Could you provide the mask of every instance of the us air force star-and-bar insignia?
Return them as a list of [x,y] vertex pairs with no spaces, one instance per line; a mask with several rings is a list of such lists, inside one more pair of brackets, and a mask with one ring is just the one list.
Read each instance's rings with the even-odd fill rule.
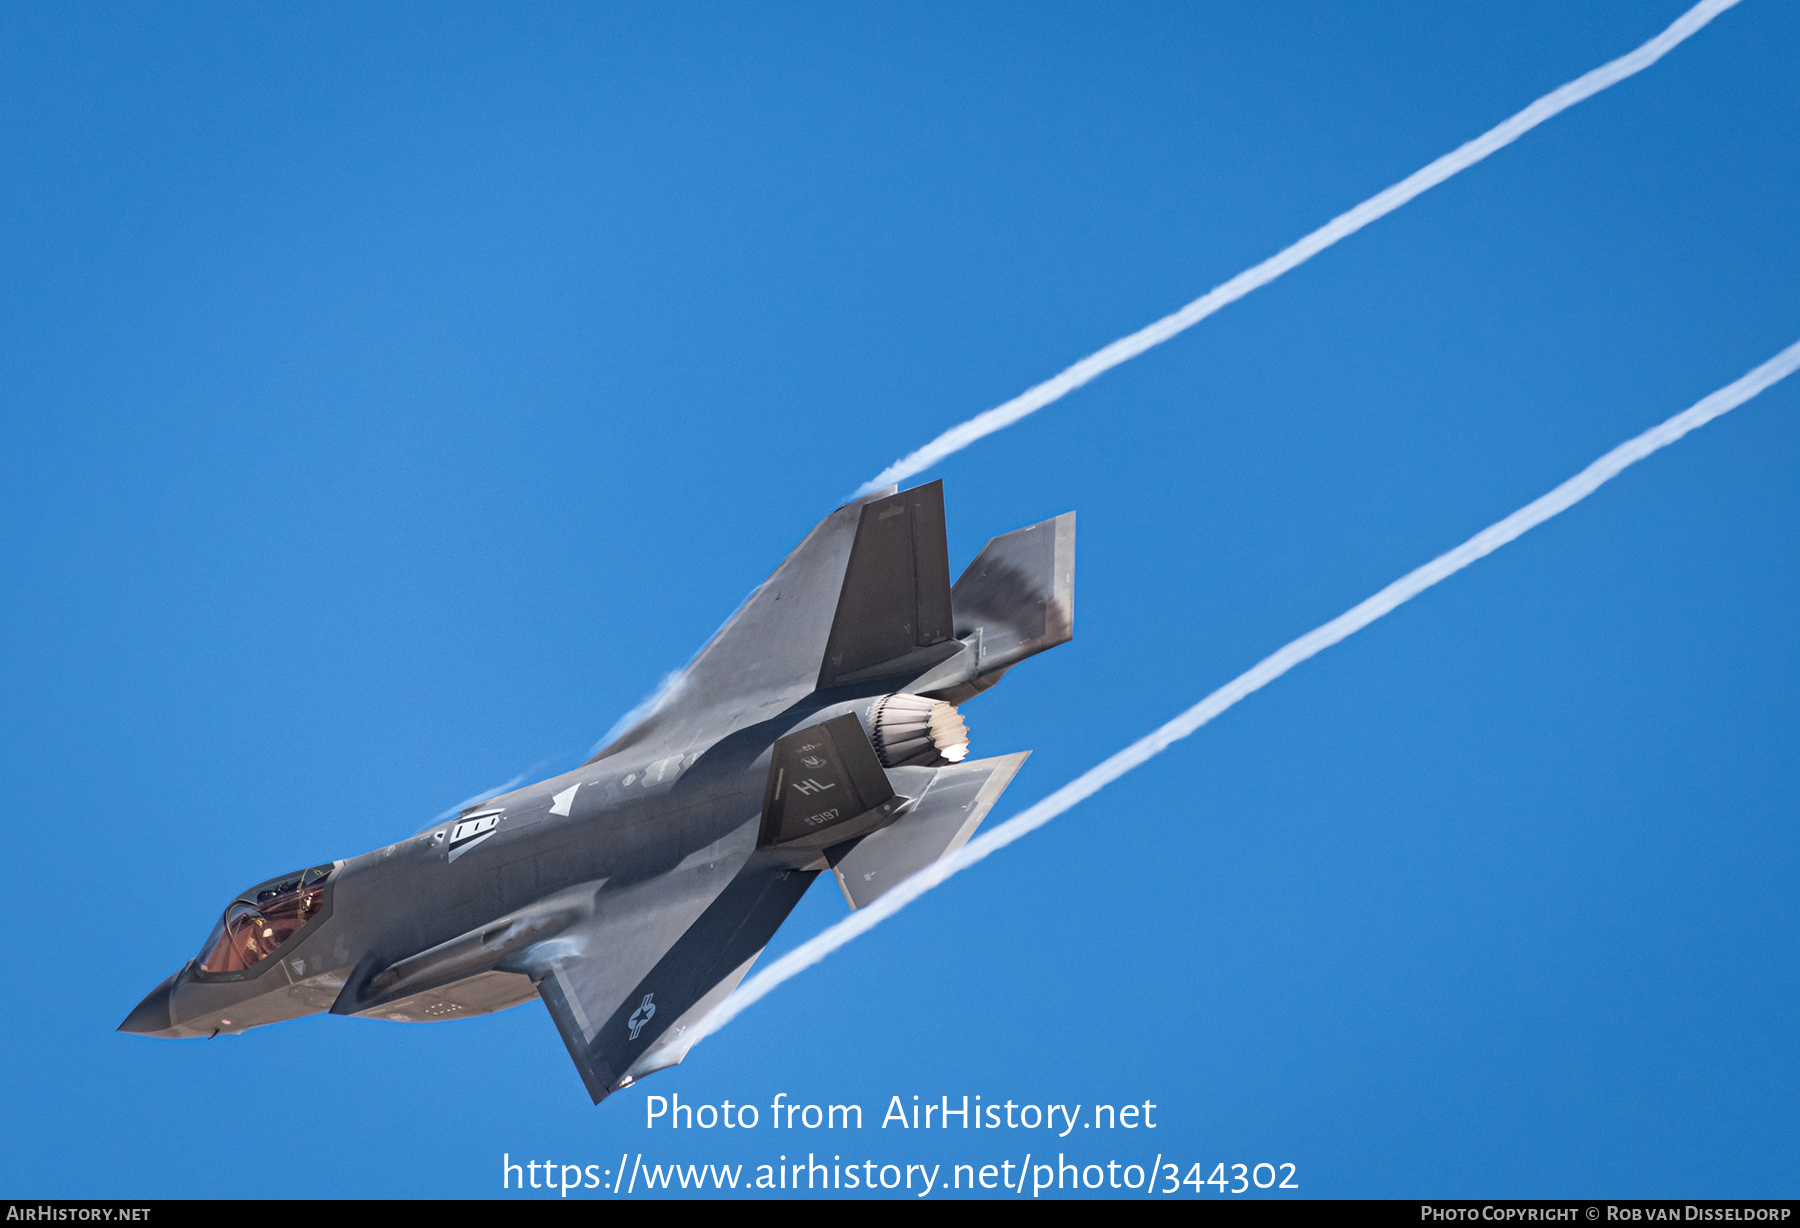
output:
[[643,1028],[654,1015],[656,1010],[653,1000],[654,994],[646,994],[638,1007],[629,1018],[627,1022],[631,1039],[636,1040]]

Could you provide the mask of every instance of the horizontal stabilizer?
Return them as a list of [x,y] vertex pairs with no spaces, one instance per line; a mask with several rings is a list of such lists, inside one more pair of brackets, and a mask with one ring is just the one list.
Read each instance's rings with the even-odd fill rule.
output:
[[890,824],[865,837],[834,865],[833,870],[851,908],[862,908],[910,876],[965,845],[1030,753],[1022,753],[968,762],[938,769],[922,795]]

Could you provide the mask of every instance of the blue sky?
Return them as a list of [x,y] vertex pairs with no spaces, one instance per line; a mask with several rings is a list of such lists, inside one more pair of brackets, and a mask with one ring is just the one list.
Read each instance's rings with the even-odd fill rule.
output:
[[[757,1005],[672,1071],[593,1109],[541,1005],[437,1028],[315,1017],[212,1042],[154,1042],[112,1031],[143,993],[194,953],[230,894],[268,875],[385,845],[486,786],[566,768],[705,639],[819,517],[896,456],[1200,293],[1673,20],[1681,3],[1499,4],[708,6],[39,6],[0,13],[0,405],[5,767],[11,793],[0,1171],[7,1195],[497,1195],[501,1158],[761,1164],[794,1152],[951,1166],[1061,1151],[1082,1162],[1291,1163],[1312,1196],[1745,1196],[1789,1194],[1799,1160],[1796,948],[1800,386],[1781,386],[1626,474],[1590,500],[1288,676],[1166,755],[948,885]],[[1269,653],[1800,338],[1798,12],[1748,0],[1645,73],[1595,98],[1176,340],[943,465],[955,570],[990,536],[1073,508],[1079,512],[1076,637],[966,707],[977,754],[1036,751],[994,814],[1002,820]],[[874,1125],[892,1095],[1044,1104],[1157,1103],[1155,1135],[911,1134]],[[870,1112],[863,1132],[646,1131],[643,1096],[768,1104],[775,1094]],[[776,944],[788,947],[844,913],[828,882],[807,896]]]

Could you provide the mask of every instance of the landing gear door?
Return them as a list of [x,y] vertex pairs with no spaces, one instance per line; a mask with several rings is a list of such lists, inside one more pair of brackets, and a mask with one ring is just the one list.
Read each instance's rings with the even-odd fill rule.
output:
[[824,848],[861,835],[886,822],[896,804],[895,792],[858,718],[846,715],[777,740],[773,747],[758,847]]

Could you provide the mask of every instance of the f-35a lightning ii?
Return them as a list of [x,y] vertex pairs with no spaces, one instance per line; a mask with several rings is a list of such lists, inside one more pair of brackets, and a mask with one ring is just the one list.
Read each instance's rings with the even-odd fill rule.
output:
[[383,849],[259,882],[231,901],[197,957],[147,995],[120,1030],[162,1037],[209,1037],[322,1011],[401,1021],[453,1020],[543,999],[594,1101],[682,1060],[704,1015],[730,994],[817,875],[829,870],[855,909],[966,843],[1027,756],[968,759],[969,736],[958,706],[994,684],[1013,664],[1072,638],[1074,513],[993,538],[951,586],[941,482],[851,502],[823,520],[679,675],[650,713],[576,770],[465,809],[453,819]]

